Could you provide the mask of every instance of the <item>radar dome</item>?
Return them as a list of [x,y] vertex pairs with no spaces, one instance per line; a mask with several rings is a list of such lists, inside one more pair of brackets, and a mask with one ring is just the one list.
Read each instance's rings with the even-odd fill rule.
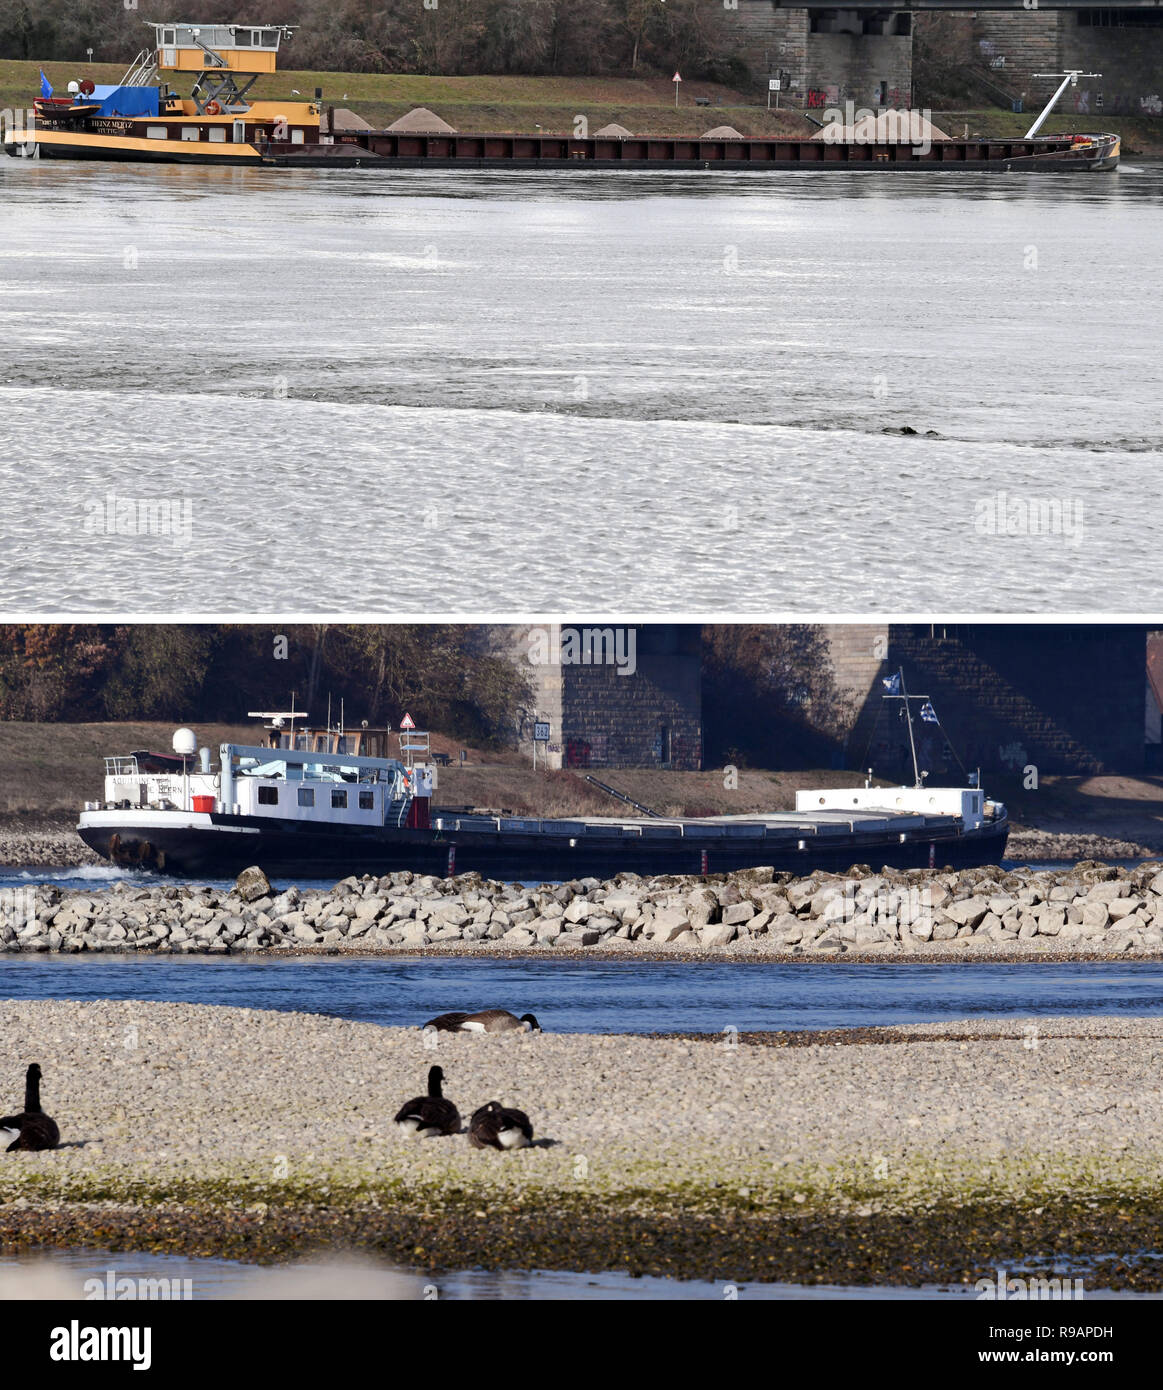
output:
[[173,736],[172,745],[175,752],[181,756],[194,756],[197,751],[197,736],[193,730],[184,727],[178,729]]

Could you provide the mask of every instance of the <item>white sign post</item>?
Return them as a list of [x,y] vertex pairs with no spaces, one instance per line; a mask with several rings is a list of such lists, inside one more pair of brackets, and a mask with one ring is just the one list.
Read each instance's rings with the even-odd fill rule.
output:
[[768,90],[768,109],[771,110],[771,93],[776,92],[776,109],[779,110],[779,93],[781,89],[781,80],[777,78],[769,79]]
[[533,759],[533,767],[536,771],[537,761],[537,745],[540,743],[548,745],[550,738],[550,722],[535,719],[534,726]]
[[677,69],[672,80],[675,86],[675,104],[677,110],[679,103],[679,85],[683,79],[682,79],[680,74]]

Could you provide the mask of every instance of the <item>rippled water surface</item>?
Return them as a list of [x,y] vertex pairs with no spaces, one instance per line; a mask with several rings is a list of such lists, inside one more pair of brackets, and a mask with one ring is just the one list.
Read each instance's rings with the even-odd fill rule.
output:
[[[1143,608],[1159,546],[1158,468],[1163,426],[1162,284],[1149,256],[1163,241],[1163,169],[1126,166],[1116,175],[828,174],[268,171],[90,166],[1,159],[0,367],[0,600],[10,608],[192,612],[284,609],[430,611],[608,607],[640,611],[909,607],[1011,611]],[[974,530],[979,507],[999,494],[1083,506],[1079,535],[983,535]],[[173,503],[160,534],[130,534],[112,499]]]
[[439,1012],[497,1007],[534,1012],[547,1031],[598,1033],[802,1029],[947,1022],[973,1017],[1006,1018],[1072,1014],[1163,1018],[1163,965],[1156,962],[890,964],[886,963],[652,962],[601,959],[563,960],[420,957],[395,958],[265,957],[260,959],[41,954],[0,957],[0,998],[93,1000],[110,998],[184,1002],[319,1013],[395,1026],[418,1026]]

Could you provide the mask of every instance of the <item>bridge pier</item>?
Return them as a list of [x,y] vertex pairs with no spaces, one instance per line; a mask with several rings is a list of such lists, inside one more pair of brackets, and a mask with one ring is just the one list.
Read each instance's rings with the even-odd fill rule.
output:
[[948,0],[907,0],[909,10],[877,8],[874,0],[849,0],[849,7],[790,8],[778,0],[738,0],[732,18],[740,52],[759,85],[771,76],[784,75],[783,101],[811,112],[851,100],[861,107],[912,105],[914,43],[924,43],[925,11],[939,11],[964,21],[965,67],[977,70],[997,88],[997,100],[1021,98],[1026,110],[1039,107],[1057,85],[1032,75],[1076,68],[1104,74],[1100,79],[1082,82],[1064,96],[1060,109],[1070,115],[1163,115],[1163,6],[1151,0],[1120,8],[1097,9],[1083,6],[1080,0],[1036,0],[986,0],[987,8],[954,9]]
[[851,100],[858,106],[907,106],[911,103],[912,15],[906,11],[841,9],[776,9],[770,0],[739,0],[736,19],[743,56],[756,80],[765,83],[769,76],[785,75],[784,91],[790,103],[810,110],[822,109]]
[[1022,99],[1027,110],[1038,107],[1053,91],[1057,82],[1035,79],[1032,74],[1076,69],[1103,74],[1099,79],[1084,80],[1065,93],[1058,109],[1071,114],[1163,115],[1163,12],[1142,8],[1112,9],[1071,9],[1025,12],[978,11],[973,31],[979,61],[991,69],[991,77],[999,87]]

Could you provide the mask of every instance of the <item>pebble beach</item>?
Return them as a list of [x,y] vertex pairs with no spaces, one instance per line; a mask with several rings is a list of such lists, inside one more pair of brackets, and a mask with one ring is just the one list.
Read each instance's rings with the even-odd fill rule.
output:
[[[61,1126],[60,1150],[0,1156],[0,1245],[82,1244],[281,1261],[317,1249],[358,1249],[412,1268],[568,1268],[824,1282],[976,1280],[999,1259],[1026,1260],[1060,1249],[1104,1259],[1101,1286],[1163,1287],[1158,1266],[1113,1258],[1111,1251],[1159,1250],[1161,1157],[1163,1029],[1157,1021],[1068,1018],[863,1031],[845,1047],[826,1036],[796,1036],[797,1046],[760,1046],[755,1039],[529,1034],[436,1034],[302,1014],[132,1001],[10,1001],[0,1023],[7,1103],[18,1104],[24,1058],[42,1063],[45,1107]],[[537,1144],[513,1153],[473,1150],[464,1134],[429,1140],[405,1140],[390,1122],[437,1062],[462,1116],[491,1098],[528,1111]]]

